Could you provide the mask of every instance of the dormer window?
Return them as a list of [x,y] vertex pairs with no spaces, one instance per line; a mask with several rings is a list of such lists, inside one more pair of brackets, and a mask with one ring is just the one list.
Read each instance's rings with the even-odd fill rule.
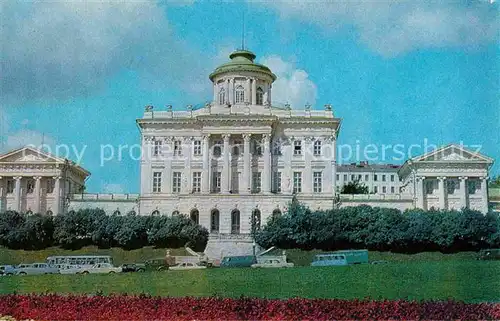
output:
[[259,105],[263,105],[264,92],[263,92],[262,88],[259,87],[256,92],[256,104]]
[[219,92],[219,103],[220,105],[224,105],[226,100],[225,97],[225,92],[224,88],[221,88]]
[[235,94],[235,102],[236,104],[240,103],[244,103],[244,88],[240,85],[236,87]]

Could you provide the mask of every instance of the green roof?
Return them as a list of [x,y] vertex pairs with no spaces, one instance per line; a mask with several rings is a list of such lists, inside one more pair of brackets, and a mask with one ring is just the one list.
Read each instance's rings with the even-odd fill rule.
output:
[[253,52],[246,50],[237,50],[231,53],[229,57],[231,61],[220,66],[215,69],[209,76],[210,80],[213,80],[218,75],[225,73],[243,71],[247,71],[260,72],[268,75],[274,80],[276,79],[276,75],[273,74],[269,68],[263,65],[255,63],[254,60],[256,56]]

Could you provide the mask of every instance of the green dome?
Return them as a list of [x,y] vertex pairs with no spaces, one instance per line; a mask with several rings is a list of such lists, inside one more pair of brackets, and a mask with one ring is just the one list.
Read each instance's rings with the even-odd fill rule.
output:
[[274,80],[276,79],[276,75],[273,74],[269,68],[265,66],[260,64],[254,63],[256,56],[253,52],[246,50],[237,50],[230,54],[229,59],[230,57],[231,61],[220,66],[215,69],[209,76],[211,82],[218,75],[225,73],[234,72],[244,71],[259,72],[264,73],[270,76]]

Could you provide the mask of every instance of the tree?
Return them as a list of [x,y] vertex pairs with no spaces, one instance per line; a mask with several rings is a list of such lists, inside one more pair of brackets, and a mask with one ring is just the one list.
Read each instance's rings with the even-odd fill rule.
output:
[[362,184],[358,182],[360,181],[357,180],[350,182],[342,187],[341,193],[344,194],[367,194],[370,192],[369,191],[368,187],[363,184]]
[[489,185],[490,188],[500,188],[500,175],[498,175],[494,177],[490,180]]

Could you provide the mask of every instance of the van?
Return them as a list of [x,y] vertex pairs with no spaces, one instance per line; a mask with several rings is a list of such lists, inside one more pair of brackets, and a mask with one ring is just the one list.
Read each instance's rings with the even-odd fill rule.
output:
[[222,261],[221,262],[220,267],[251,267],[252,264],[256,264],[257,262],[256,258],[252,255],[253,256],[230,256],[224,257]]
[[341,266],[357,264],[361,264],[368,263],[368,250],[343,250],[341,251],[337,251],[330,253],[317,254],[314,258],[310,266]]

